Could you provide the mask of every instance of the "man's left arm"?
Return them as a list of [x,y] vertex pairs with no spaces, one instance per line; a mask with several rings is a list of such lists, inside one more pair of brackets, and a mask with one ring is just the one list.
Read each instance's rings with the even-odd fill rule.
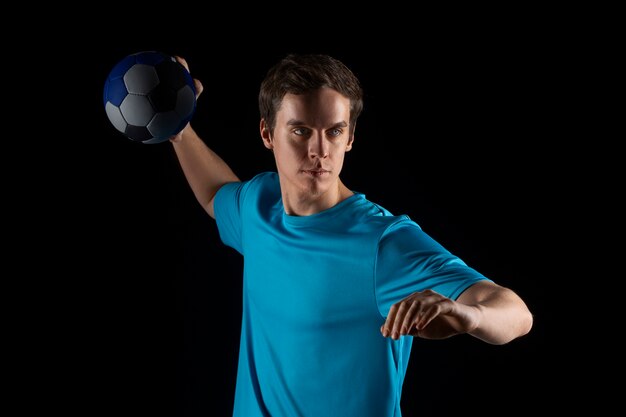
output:
[[454,301],[432,290],[418,291],[392,305],[385,322],[381,327],[382,336],[398,339],[401,335],[409,335],[430,339],[442,339],[458,334],[466,333],[492,344],[505,344],[528,333],[532,327],[533,317],[523,300],[513,291],[487,280],[474,283],[469,287]]

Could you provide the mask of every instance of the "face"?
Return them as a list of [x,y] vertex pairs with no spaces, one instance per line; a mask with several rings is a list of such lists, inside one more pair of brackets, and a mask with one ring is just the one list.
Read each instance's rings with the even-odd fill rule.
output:
[[322,195],[339,187],[339,177],[343,164],[345,152],[351,150],[353,138],[349,131],[350,109],[350,100],[333,89],[323,88],[304,95],[287,94],[283,99],[281,106],[276,116],[276,124],[273,134],[269,134],[269,127],[261,120],[261,133],[265,146],[273,151],[283,191],[291,195],[316,197]]

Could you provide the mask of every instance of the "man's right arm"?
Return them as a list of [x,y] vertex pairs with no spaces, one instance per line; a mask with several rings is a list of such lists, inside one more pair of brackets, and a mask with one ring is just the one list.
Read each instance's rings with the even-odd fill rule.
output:
[[[240,181],[227,164],[214,152],[207,146],[188,123],[184,129],[175,136],[170,139],[174,147],[176,154],[185,176],[197,200],[209,215],[214,219],[214,198],[221,186],[227,183]],[[196,89],[196,99],[200,96],[203,90],[202,84],[199,80],[193,79]],[[184,58],[177,56],[176,59],[189,71],[188,64]]]
[[171,140],[185,176],[196,198],[201,205],[212,218],[215,218],[213,202],[218,190],[227,183],[240,181],[227,164],[214,152],[208,147],[188,123],[184,130]]

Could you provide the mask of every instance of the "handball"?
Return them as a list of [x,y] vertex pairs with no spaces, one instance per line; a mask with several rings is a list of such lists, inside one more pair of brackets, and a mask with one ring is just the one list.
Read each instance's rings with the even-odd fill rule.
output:
[[145,51],[126,56],[113,67],[105,82],[103,97],[105,111],[111,124],[120,132],[133,141],[149,144],[164,142],[181,131],[193,116],[196,106],[196,89],[192,78],[186,68],[170,55],[155,51]]

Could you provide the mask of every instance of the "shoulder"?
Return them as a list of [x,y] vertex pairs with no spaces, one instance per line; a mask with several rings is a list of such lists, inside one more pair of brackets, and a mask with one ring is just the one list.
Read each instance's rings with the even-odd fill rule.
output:
[[280,184],[277,172],[263,172],[256,175],[246,183],[249,189],[248,194],[254,197],[255,200],[261,200],[265,202],[273,201],[280,197]]
[[246,198],[251,195],[260,194],[270,191],[273,189],[279,189],[279,183],[277,174],[274,172],[262,172],[247,180],[239,182],[228,183],[220,188],[220,192],[228,192],[235,193],[242,197]]
[[419,225],[415,222],[406,214],[395,215],[382,206],[369,200],[363,194],[357,193],[357,203],[352,206],[352,211],[350,215],[351,220],[354,224],[358,224],[360,228],[369,230],[373,232],[377,235],[379,240],[384,236],[391,233],[395,233],[396,230],[404,228],[413,228],[421,230]]
[[410,256],[418,256],[441,257],[446,258],[452,254],[441,244],[424,231],[416,222],[406,216],[388,225],[383,232],[380,234],[378,248],[379,253],[394,254],[392,258],[399,254],[413,254]]
[[256,205],[260,199],[267,201],[267,199],[275,200],[276,196],[280,196],[280,188],[277,174],[274,172],[264,172],[256,175],[251,179],[239,182],[233,182],[224,184],[218,191],[215,198],[215,204],[218,206],[226,206],[228,210],[232,210],[234,205],[240,209],[251,204]]
[[384,225],[388,228],[397,225],[406,225],[410,224],[419,228],[419,226],[405,214],[395,215],[379,204],[367,199],[364,194],[356,193],[360,198],[360,202],[358,210],[362,217],[373,223]]
[[446,251],[443,247],[422,230],[421,226],[407,214],[394,215],[390,211],[378,204],[365,199],[364,206],[366,214],[365,218],[365,222],[376,229],[379,250],[390,250],[396,252],[403,252],[409,250],[413,250],[417,247],[423,249],[428,248],[429,250]]
[[278,175],[276,172],[272,172],[268,171],[257,174],[249,180],[243,182],[249,187],[256,188],[268,188],[279,187]]
[[237,199],[242,210],[242,214],[257,214],[269,207],[274,207],[281,197],[279,180],[277,172],[262,172],[247,180],[239,184],[236,190],[232,190],[238,195]]

